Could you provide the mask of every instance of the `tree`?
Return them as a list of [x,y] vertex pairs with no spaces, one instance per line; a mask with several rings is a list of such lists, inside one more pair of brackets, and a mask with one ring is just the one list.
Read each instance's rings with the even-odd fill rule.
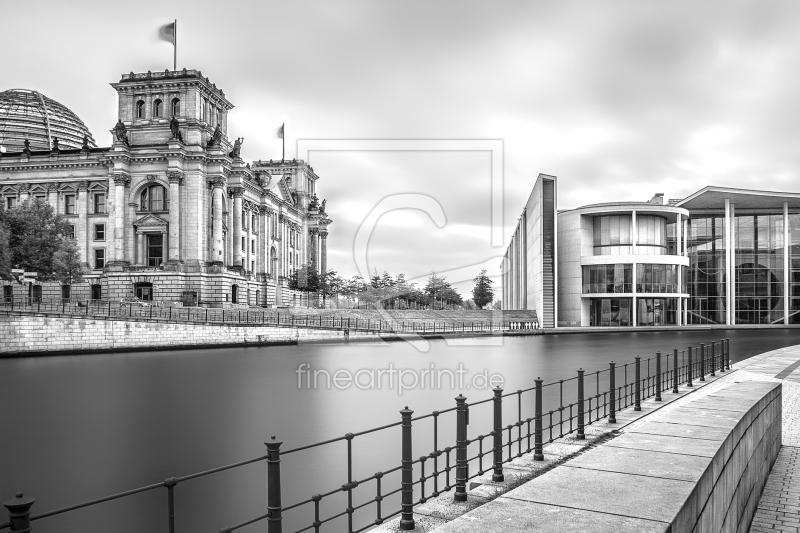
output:
[[86,271],[85,267],[81,264],[80,255],[76,241],[74,239],[62,238],[59,243],[59,247],[53,255],[52,260],[53,277],[59,280],[64,284],[70,284],[82,282]]
[[494,295],[492,287],[493,280],[486,275],[487,270],[483,269],[474,279],[475,285],[472,291],[473,300],[478,308],[482,309],[493,301]]
[[442,276],[437,276],[432,272],[424,289],[423,289],[430,299],[430,304],[432,309],[436,309],[438,304],[438,309],[443,309],[449,305],[459,305],[463,302],[462,298],[446,279]]
[[493,309],[496,310],[501,311],[502,309],[502,301],[500,300],[496,300],[493,305]]
[[0,211],[0,225],[4,225],[8,233],[8,245],[11,267],[39,273],[39,279],[45,279],[52,278],[54,253],[62,246],[63,237],[67,235],[69,225],[61,216],[56,214],[52,206],[37,199],[33,201],[27,201],[15,209]]
[[9,231],[0,221],[0,279],[10,279],[11,259],[11,251],[9,245]]
[[305,292],[317,292],[320,288],[320,280],[318,272],[313,264],[304,264],[293,272],[289,279],[289,289]]

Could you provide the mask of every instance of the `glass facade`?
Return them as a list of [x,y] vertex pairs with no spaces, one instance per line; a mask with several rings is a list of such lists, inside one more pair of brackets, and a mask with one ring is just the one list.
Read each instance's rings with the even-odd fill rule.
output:
[[607,265],[599,265],[583,266],[582,278],[583,282],[583,293],[632,293],[632,264],[609,264]]
[[789,221],[790,236],[789,243],[789,300],[789,323],[794,324],[800,324],[800,214],[789,214]]
[[660,216],[642,215],[637,215],[637,254],[642,255],[663,255],[667,253],[667,246],[666,219]]
[[592,298],[590,302],[590,326],[631,326],[632,306],[632,298]]
[[595,217],[593,221],[593,229],[594,255],[619,255],[631,253],[631,215],[612,215]]
[[735,281],[736,285],[735,300],[736,324],[759,324],[782,323],[784,315],[783,300],[784,260],[784,218],[782,213],[767,215],[737,215],[734,220],[735,258]]
[[687,269],[683,266],[683,283],[681,288],[678,284],[678,265],[654,264],[637,264],[636,271],[637,276],[636,283],[638,293],[669,293],[686,292],[686,277]]
[[677,315],[678,303],[676,298],[637,298],[637,326],[644,326],[677,325]]
[[690,295],[687,324],[724,324],[726,320],[726,289],[725,217],[718,215],[690,215],[686,238],[686,247],[689,264],[688,274],[685,278]]

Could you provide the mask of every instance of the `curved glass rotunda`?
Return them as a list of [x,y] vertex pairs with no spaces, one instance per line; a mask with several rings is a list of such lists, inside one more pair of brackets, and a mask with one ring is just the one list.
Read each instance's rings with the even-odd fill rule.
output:
[[31,150],[50,150],[53,145],[53,139],[58,138],[60,149],[81,148],[85,136],[91,149],[97,147],[92,135],[84,123],[70,109],[38,92],[24,89],[12,89],[0,92],[0,151],[8,153],[13,152],[21,152],[24,148],[24,140],[29,140]]

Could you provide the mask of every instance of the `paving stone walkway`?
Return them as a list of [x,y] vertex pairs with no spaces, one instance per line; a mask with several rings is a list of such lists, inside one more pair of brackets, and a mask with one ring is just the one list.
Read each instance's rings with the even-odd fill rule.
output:
[[758,355],[737,365],[743,378],[770,381],[781,381],[783,385],[782,440],[782,447],[768,479],[750,529],[750,533],[781,532],[789,532],[800,533],[800,364],[800,346],[793,346]]

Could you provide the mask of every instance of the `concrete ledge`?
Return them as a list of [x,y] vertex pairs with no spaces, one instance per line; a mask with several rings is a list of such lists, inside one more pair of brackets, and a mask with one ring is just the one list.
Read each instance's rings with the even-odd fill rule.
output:
[[747,532],[763,488],[781,445],[781,383],[743,382],[732,384],[705,397],[663,410],[655,420],[641,419],[622,435],[602,443],[483,505],[435,529],[440,532],[595,531],[624,532],[628,531],[691,532]]

